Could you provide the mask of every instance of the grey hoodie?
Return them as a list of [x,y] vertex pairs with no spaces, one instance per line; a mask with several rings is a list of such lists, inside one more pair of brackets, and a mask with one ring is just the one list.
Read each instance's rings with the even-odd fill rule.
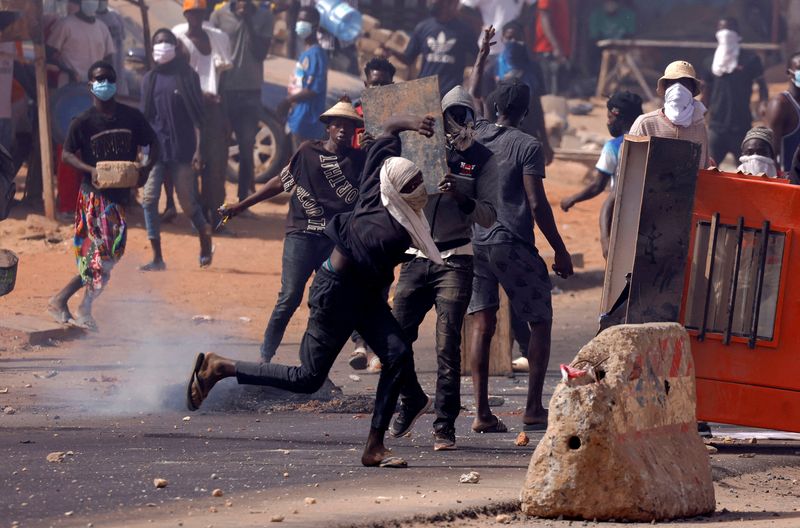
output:
[[[424,211],[430,225],[433,239],[441,251],[451,250],[465,245],[471,242],[473,223],[488,228],[496,221],[496,212],[493,205],[497,195],[497,188],[495,163],[491,151],[475,141],[472,146],[462,152],[447,146],[447,163],[450,172],[457,176],[457,189],[473,200],[461,208],[449,194],[440,194],[430,197]],[[445,95],[442,101],[442,110],[458,105],[465,106],[475,111],[473,99],[463,87],[457,86]]]

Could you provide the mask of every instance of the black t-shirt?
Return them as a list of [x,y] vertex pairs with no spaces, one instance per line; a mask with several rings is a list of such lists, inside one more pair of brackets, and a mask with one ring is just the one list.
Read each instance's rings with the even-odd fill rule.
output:
[[761,60],[757,55],[746,50],[741,50],[737,68],[731,73],[717,77],[712,73],[711,68],[713,57],[708,59],[705,64],[704,80],[711,90],[710,105],[709,111],[710,115],[709,127],[716,130],[725,131],[746,131],[751,127],[752,123],[750,104],[752,93],[752,87],[755,80],[763,75],[763,68]]
[[456,86],[462,84],[464,77],[464,71],[467,65],[473,62],[478,52],[477,42],[477,36],[472,33],[467,25],[458,19],[442,23],[433,18],[429,18],[419,23],[412,34],[404,55],[409,62],[414,61],[421,53],[422,63],[419,78],[438,75],[441,95],[445,94]]
[[287,220],[286,233],[301,231],[323,233],[330,219],[338,214],[350,211],[354,208],[358,198],[360,181],[366,158],[365,152],[358,149],[349,149],[345,155],[334,154],[324,149],[324,141],[309,141],[302,144],[280,177],[285,190],[292,194]]
[[534,222],[523,181],[524,174],[545,178],[545,162],[541,145],[537,139],[515,128],[498,126],[483,119],[476,122],[477,140],[492,152],[497,165],[497,176],[499,183],[497,210],[497,222],[491,227],[487,229],[477,225],[474,228],[474,244],[489,244],[511,242],[521,242],[534,246]]
[[392,216],[381,201],[380,184],[380,171],[384,161],[390,156],[401,156],[401,144],[398,137],[379,137],[370,149],[363,174],[359,198],[355,208],[352,212],[335,216],[330,222],[325,233],[336,245],[338,249],[352,261],[357,269],[359,280],[372,283],[379,287],[387,285],[393,280],[393,271],[395,266],[406,259],[405,253],[411,245],[411,238],[407,231]]
[[[82,161],[88,165],[95,166],[100,161],[136,161],[139,147],[151,145],[156,141],[155,133],[143,115],[139,110],[117,102],[113,116],[104,114],[93,106],[73,119],[70,125],[63,147],[64,151],[79,155]],[[125,203],[130,193],[128,189],[108,189],[101,191],[93,187],[90,174],[84,173],[82,185],[87,191],[100,192],[107,199],[117,203]]]

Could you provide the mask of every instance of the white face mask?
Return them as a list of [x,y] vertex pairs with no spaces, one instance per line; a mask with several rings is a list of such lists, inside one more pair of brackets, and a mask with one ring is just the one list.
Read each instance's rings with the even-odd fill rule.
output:
[[428,197],[424,183],[421,183],[415,190],[410,193],[400,193],[400,195],[403,199],[414,211],[419,212],[424,208],[428,201]]
[[737,170],[743,173],[753,175],[765,175],[773,178],[777,177],[777,170],[775,162],[773,159],[765,156],[757,155],[749,155],[747,156],[741,156],[739,160],[741,164]]
[[715,51],[712,63],[712,73],[717,76],[733,73],[738,65],[738,59],[740,52],[740,46],[741,38],[737,32],[729,29],[718,30],[716,34],[718,45]]
[[681,84],[676,82],[665,91],[665,95],[664,112],[667,118],[675,125],[686,127],[691,124],[694,111],[694,99],[692,94],[686,87]]
[[159,64],[165,64],[171,62],[175,57],[176,53],[176,49],[175,45],[167,42],[164,42],[153,45],[153,60]]

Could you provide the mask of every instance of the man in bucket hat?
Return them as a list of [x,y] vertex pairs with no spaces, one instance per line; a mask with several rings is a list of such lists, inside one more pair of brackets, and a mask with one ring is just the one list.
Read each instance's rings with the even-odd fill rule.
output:
[[693,99],[701,93],[701,82],[696,76],[694,67],[686,61],[675,61],[668,65],[662,77],[658,80],[657,93],[664,98],[664,106],[657,110],[641,115],[631,127],[630,134],[636,136],[653,136],[688,140],[701,145],[700,168],[708,167],[711,163],[708,153],[708,137],[704,119],[706,108],[701,102]]
[[292,194],[288,212],[282,262],[281,290],[266,329],[261,347],[261,359],[268,363],[276,353],[290,319],[301,302],[307,281],[331,253],[334,243],[322,233],[332,218],[339,213],[351,211],[357,201],[360,178],[366,159],[366,151],[352,148],[353,138],[356,128],[363,127],[363,120],[354,109],[350,99],[345,96],[335,105],[320,116],[320,120],[325,126],[329,137],[325,140],[306,141],[301,145],[279,177],[271,180],[255,193],[235,205],[220,208],[222,216],[234,216],[256,204],[284,192]]

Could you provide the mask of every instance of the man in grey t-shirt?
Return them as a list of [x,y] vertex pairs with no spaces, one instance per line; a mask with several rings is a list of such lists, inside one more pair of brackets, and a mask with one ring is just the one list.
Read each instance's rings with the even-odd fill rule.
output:
[[[552,321],[551,286],[547,265],[539,255],[534,242],[534,221],[555,252],[554,272],[563,278],[573,274],[571,258],[558,231],[543,185],[545,166],[543,150],[538,140],[517,128],[529,110],[530,88],[519,80],[501,81],[491,96],[498,116],[496,124],[483,120],[477,122],[475,128],[477,141],[491,151],[496,164],[499,183],[496,207],[497,221],[489,229],[474,225],[474,274],[472,295],[467,313],[474,315],[474,330],[472,336],[472,371],[477,413],[472,428],[475,432],[506,432],[507,428],[500,419],[492,414],[488,402],[488,382],[489,348],[496,324],[496,313],[499,307],[498,287],[502,286],[517,317],[529,324],[531,331],[527,354],[530,366],[527,404],[523,420],[526,430],[544,429],[547,423],[547,411],[542,404],[542,390],[549,359]],[[477,70],[479,76],[483,68],[479,58]]]
[[238,144],[240,154],[239,159],[238,197],[240,201],[246,198],[252,190],[255,169],[253,153],[259,118],[262,114],[261,95],[263,80],[263,63],[270,49],[274,22],[272,13],[267,9],[259,7],[250,0],[231,0],[228,5],[214,11],[210,20],[213,26],[221,30],[229,36],[231,44],[233,68],[225,72],[221,80],[221,88],[223,103]]

